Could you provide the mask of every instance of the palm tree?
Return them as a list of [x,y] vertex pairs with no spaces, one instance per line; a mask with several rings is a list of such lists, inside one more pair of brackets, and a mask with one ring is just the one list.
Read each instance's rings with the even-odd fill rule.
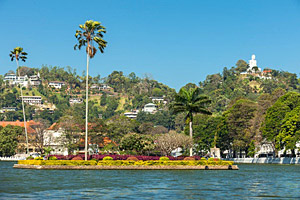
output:
[[86,116],[85,133],[86,131],[85,138],[85,160],[87,160],[88,132],[88,81],[89,73],[88,75],[89,69],[89,60],[94,57],[97,51],[93,43],[94,42],[98,45],[98,49],[99,49],[101,53],[104,53],[104,47],[105,49],[107,43],[103,38],[103,33],[106,33],[106,29],[105,27],[101,25],[101,23],[97,21],[90,20],[85,22],[85,24],[79,25],[80,30],[76,30],[75,38],[76,37],[79,43],[74,46],[75,51],[77,48],[80,50],[82,46],[86,46],[87,61],[86,82]]
[[[27,53],[22,50],[24,49],[20,47],[16,47],[9,55],[11,57],[11,61],[16,60],[17,66],[18,76],[20,77],[19,61],[21,58],[21,61],[25,62],[27,58]],[[23,95],[21,83],[20,85],[19,83],[21,94],[22,108],[23,112],[24,126],[25,130],[26,142],[27,155],[29,153],[28,140],[28,136],[26,122],[25,110],[24,106]]]
[[[172,109],[175,114],[177,113],[181,113],[182,112],[187,114],[185,119],[189,120],[189,130],[191,139],[193,139],[193,133],[192,126],[193,118],[193,114],[198,113],[211,115],[210,111],[206,109],[206,106],[211,103],[211,101],[207,96],[201,95],[200,94],[200,88],[196,87],[197,88],[191,88],[188,90],[184,87],[180,89],[180,90],[175,96],[175,101],[171,105],[171,111]],[[193,154],[193,150],[194,149],[190,148],[190,156],[194,155]]]

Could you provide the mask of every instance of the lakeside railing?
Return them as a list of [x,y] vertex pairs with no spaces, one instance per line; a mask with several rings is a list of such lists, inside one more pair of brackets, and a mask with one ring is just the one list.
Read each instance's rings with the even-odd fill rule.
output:
[[15,161],[22,160],[26,160],[26,157],[20,156],[13,156],[9,157],[0,157],[0,161]]

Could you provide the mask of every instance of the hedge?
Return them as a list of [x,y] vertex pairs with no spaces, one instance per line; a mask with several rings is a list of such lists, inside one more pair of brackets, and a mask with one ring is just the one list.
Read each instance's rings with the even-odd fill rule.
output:
[[198,160],[192,161],[194,160],[165,160],[167,161],[159,160],[150,160],[146,161],[138,160],[140,161],[128,160],[101,160],[97,162],[96,160],[90,160],[86,161],[82,160],[20,160],[19,159],[18,164],[33,165],[65,165],[78,166],[91,165],[112,166],[130,166],[130,165],[149,166],[153,165],[160,166],[166,166],[177,165],[175,166],[182,165],[192,166],[205,165],[203,166],[210,165],[233,165],[233,161],[224,161],[220,160],[218,161]]

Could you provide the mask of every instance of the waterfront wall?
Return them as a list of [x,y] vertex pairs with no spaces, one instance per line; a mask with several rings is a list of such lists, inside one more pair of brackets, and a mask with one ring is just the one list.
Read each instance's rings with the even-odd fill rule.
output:
[[292,158],[286,157],[278,158],[274,158],[271,157],[267,158],[228,158],[223,160],[235,161],[233,162],[238,163],[249,163],[266,164],[300,164],[300,157]]

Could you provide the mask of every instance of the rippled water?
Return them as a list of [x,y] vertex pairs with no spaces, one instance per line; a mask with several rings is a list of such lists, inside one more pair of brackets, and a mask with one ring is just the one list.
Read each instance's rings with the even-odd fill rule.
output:
[[14,162],[0,162],[0,199],[20,199],[24,198],[33,199],[167,199],[171,200],[176,199],[280,199],[293,199],[300,198],[300,165],[239,165],[240,170],[224,171],[163,170],[147,170],[143,171],[133,170],[47,170],[12,169]]

